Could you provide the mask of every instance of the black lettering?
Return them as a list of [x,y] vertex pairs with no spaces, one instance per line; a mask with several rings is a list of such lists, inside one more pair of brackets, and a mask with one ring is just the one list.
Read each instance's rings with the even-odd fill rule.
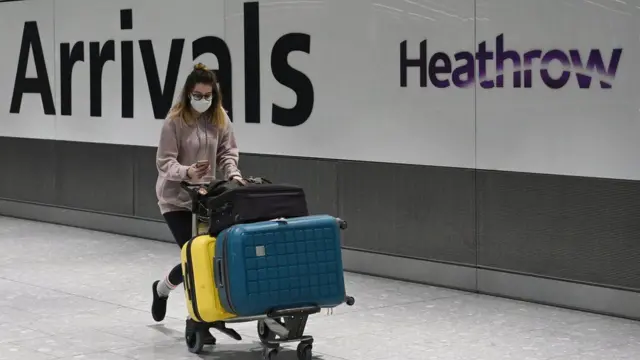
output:
[[78,62],[84,62],[84,42],[80,41],[74,44],[72,48],[70,47],[70,43],[62,43],[60,46],[60,72],[61,76],[60,83],[61,115],[66,116],[72,116],[72,82],[74,65]]
[[309,117],[313,109],[314,101],[314,89],[311,81],[304,73],[290,66],[288,62],[288,55],[294,51],[300,51],[310,54],[310,36],[306,34],[296,33],[291,33],[283,36],[276,42],[273,48],[271,56],[271,68],[275,79],[283,85],[293,90],[297,96],[297,104],[291,109],[283,108],[275,104],[272,105],[272,123],[283,126],[291,127],[303,124]]
[[94,117],[98,117],[102,116],[102,82],[104,65],[109,61],[115,61],[115,43],[113,40],[109,40],[100,48],[100,42],[90,42],[90,59],[90,116]]
[[134,74],[133,51],[133,41],[123,41],[121,44],[121,88],[122,118],[134,118]]
[[259,2],[248,2],[244,4],[244,32],[245,80],[245,121],[248,123],[260,123],[260,39],[259,35],[260,31],[259,20]]
[[[55,115],[56,111],[46,65],[41,41],[37,24],[38,23],[34,21],[25,22],[23,32],[18,63],[10,108],[10,113],[16,114],[20,112],[24,94],[40,94],[45,115]],[[36,71],[36,78],[26,78],[28,62],[30,52],[32,52]]]
[[164,87],[160,85],[160,80],[152,42],[151,40],[140,40],[139,43],[140,48],[154,114],[156,119],[164,119],[171,107],[175,91],[184,43],[185,39],[173,39],[171,45],[168,64],[164,83]]
[[420,87],[427,87],[427,41],[423,40],[420,44],[420,55],[418,59],[409,59],[407,53],[407,40],[401,42],[400,57],[400,79],[401,87],[407,87],[407,73],[409,67],[419,67],[420,71]]
[[452,64],[451,60],[446,53],[440,52],[436,52],[431,58],[428,66],[429,78],[432,84],[438,88],[445,88],[451,85],[449,79],[440,80],[438,77],[439,74],[451,74],[452,68]]
[[200,56],[207,53],[212,54],[218,59],[218,69],[216,72],[222,95],[223,106],[228,113],[230,119],[233,119],[232,112],[232,64],[230,51],[226,43],[220,38],[212,36],[206,36],[193,41],[192,46],[193,59],[194,61]]
[[[134,118],[134,78],[133,41],[121,41],[121,88],[122,118]],[[129,30],[133,29],[133,17],[131,9],[123,9],[120,13],[121,30]]]
[[120,26],[121,30],[132,30],[133,28],[133,18],[132,9],[121,9],[120,12]]

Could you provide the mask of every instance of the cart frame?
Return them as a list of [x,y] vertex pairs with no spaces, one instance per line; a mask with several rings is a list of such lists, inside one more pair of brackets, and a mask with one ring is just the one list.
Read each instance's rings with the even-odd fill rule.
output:
[[[202,323],[188,318],[185,333],[185,340],[189,351],[196,354],[201,353],[205,345],[215,345],[215,336],[212,343],[205,343],[207,339],[206,333],[214,329],[238,341],[242,340],[241,335],[225,325],[230,324],[257,321],[257,330],[259,338],[263,346],[263,356],[265,360],[273,360],[277,355],[282,344],[287,343],[298,342],[297,353],[298,360],[312,360],[313,337],[304,333],[309,315],[320,313],[322,308],[315,306],[297,308],[272,311],[264,315],[248,317],[238,317],[212,323]],[[207,189],[208,184],[196,183],[189,183],[183,181],[180,186],[190,195],[192,202],[192,239],[198,236],[209,235],[209,220],[211,212],[204,200],[210,198]],[[346,296],[345,303],[349,306],[353,306],[355,302],[354,297]],[[338,219],[341,230],[347,229],[347,225],[344,220]]]

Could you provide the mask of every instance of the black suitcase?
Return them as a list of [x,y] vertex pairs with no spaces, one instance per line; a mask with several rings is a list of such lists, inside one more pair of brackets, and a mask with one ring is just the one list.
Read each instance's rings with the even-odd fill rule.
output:
[[209,199],[207,206],[209,213],[209,234],[215,237],[222,231],[236,224],[250,223],[275,219],[309,216],[304,190],[300,187],[292,185],[281,185],[266,183],[258,183],[250,182],[244,186],[229,185],[221,182],[210,191],[217,195]]

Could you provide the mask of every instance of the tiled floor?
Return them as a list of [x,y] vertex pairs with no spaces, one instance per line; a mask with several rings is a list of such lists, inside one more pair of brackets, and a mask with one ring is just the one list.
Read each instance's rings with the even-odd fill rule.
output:
[[[178,262],[178,249],[175,245],[59,226],[0,217],[0,360],[79,359],[95,360],[158,359],[222,359],[237,360],[262,359],[256,337],[255,324],[240,324],[235,327],[245,338],[239,343],[222,335],[218,336],[219,345],[212,351],[199,357],[188,352],[183,342],[183,326],[186,313],[182,291],[178,289],[170,299],[167,320],[160,324],[154,323],[149,313],[151,283]],[[335,360],[426,360],[431,359],[454,360],[545,360],[640,359],[640,323],[449,290],[357,275],[347,274],[348,292],[357,298],[356,307],[339,307],[332,316],[318,315],[310,319],[309,330],[316,338],[314,349],[316,359]],[[295,352],[289,351],[280,354],[279,359],[295,359]]]

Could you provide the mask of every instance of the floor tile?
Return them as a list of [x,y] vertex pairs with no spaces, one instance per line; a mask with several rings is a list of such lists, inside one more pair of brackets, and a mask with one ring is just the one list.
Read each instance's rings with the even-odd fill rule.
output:
[[30,348],[25,348],[15,344],[8,343],[0,344],[0,360],[50,360],[55,358],[55,357],[38,352]]
[[109,352],[102,352],[98,353],[92,353],[76,355],[75,356],[58,358],[55,360],[131,360],[131,359],[120,355]]
[[561,357],[550,359],[553,360],[637,360],[640,356],[640,346],[637,344],[626,344],[607,348],[588,351],[560,358]]
[[609,318],[602,318],[602,319],[574,324],[563,328],[564,332],[587,339],[601,342],[605,341],[615,343],[631,343],[640,346],[640,323],[623,319]]
[[537,330],[528,332],[512,334],[510,336],[492,337],[478,343],[487,348],[492,348],[507,356],[515,357],[520,356],[528,356],[534,358],[542,358],[546,359],[556,357],[564,357],[587,351],[596,350],[623,344],[623,341],[613,341],[607,338],[588,338],[578,335],[546,330]]
[[[190,360],[194,359],[194,355],[189,352],[184,343],[171,345],[154,345],[114,350],[113,353],[137,360]],[[240,360],[260,359],[261,351],[261,346],[256,343],[248,342],[238,343],[232,340],[228,340],[225,338],[219,338],[219,344],[214,347],[206,347],[204,352],[200,356],[201,359]]]
[[0,305],[0,324],[13,324],[21,322],[35,321],[42,316],[31,313],[27,311],[17,309],[4,305]]
[[139,345],[156,344],[165,344],[184,343],[184,322],[178,323],[163,324],[147,325],[120,325],[101,329],[102,332],[125,337],[134,341]]
[[84,353],[96,352],[98,350],[95,350],[90,347],[70,341],[63,337],[52,335],[47,337],[35,339],[18,341],[11,343],[25,349],[30,349],[35,352],[56,358],[76,355],[80,355]]
[[[43,332],[37,331],[18,325],[10,323],[0,323],[0,343],[6,343],[13,342],[21,340],[30,339],[43,338],[48,336],[48,334]],[[0,311],[4,311],[1,308]]]

